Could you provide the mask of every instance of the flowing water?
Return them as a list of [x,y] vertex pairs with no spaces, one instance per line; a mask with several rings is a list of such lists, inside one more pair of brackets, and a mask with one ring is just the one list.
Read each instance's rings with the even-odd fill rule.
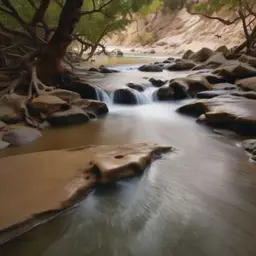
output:
[[[241,137],[224,137],[213,133],[211,129],[199,125],[191,118],[177,114],[175,110],[186,102],[161,103],[152,101],[154,89],[150,88],[144,93],[148,104],[127,107],[109,103],[111,113],[107,116],[84,125],[46,130],[42,139],[22,148],[11,148],[1,153],[1,156],[51,149],[74,147],[86,144],[117,144],[143,142],[155,142],[160,144],[173,146],[176,150],[154,163],[143,176],[117,182],[108,186],[103,186],[91,192],[79,206],[43,225],[4,245],[0,250],[0,255],[13,256],[32,256],[36,255],[51,256],[61,255],[92,256],[203,256],[208,255],[239,256],[256,255],[256,169],[254,164],[248,161],[248,157],[238,145]],[[103,79],[95,80],[97,84],[113,86],[113,83],[123,83],[127,81],[143,79],[141,73],[131,70],[117,74],[109,75]],[[162,78],[170,78],[173,74],[164,73]]]

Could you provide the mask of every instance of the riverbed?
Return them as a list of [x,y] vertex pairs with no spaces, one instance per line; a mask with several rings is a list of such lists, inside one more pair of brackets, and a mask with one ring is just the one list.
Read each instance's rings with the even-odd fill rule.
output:
[[[83,125],[45,130],[42,139],[22,148],[10,148],[0,153],[0,157],[52,149],[68,148],[92,144],[118,144],[144,142],[152,142],[174,147],[175,151],[154,162],[143,176],[100,187],[90,193],[79,206],[7,243],[0,248],[0,255],[25,256],[43,255],[48,256],[58,255],[129,256],[141,255],[156,256],[171,256],[240,255],[256,255],[256,223],[256,169],[254,164],[248,161],[248,157],[239,146],[242,138],[234,135],[224,136],[214,133],[212,129],[196,123],[194,119],[176,113],[176,109],[185,103],[180,101],[166,103],[149,101],[144,105],[124,106],[108,103],[110,112],[107,116]],[[123,72],[92,80],[101,85],[107,84],[112,86],[114,82],[123,83],[129,80],[143,81],[144,77],[153,75],[140,73],[132,66],[124,66],[123,64],[118,66]],[[183,75],[164,72],[159,76],[163,79]]]

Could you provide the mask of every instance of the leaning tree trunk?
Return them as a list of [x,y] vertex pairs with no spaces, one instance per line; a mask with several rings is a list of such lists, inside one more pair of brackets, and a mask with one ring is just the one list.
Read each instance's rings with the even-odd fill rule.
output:
[[58,77],[63,73],[63,69],[61,65],[61,61],[65,54],[68,47],[72,41],[72,34],[75,28],[76,23],[79,21],[81,15],[81,11],[83,0],[66,0],[66,1],[61,13],[56,31],[51,39],[48,44],[39,50],[37,68],[37,72],[38,76],[45,84],[52,85],[56,83]]

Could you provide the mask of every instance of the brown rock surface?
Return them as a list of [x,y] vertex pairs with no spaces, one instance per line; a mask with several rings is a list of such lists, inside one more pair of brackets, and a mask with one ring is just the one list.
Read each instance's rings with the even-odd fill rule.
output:
[[91,188],[100,183],[116,180],[122,178],[133,176],[145,170],[154,159],[154,155],[166,152],[172,148],[163,147],[153,144],[142,144],[115,146],[86,146],[74,149],[49,151],[28,154],[2,158],[0,162],[1,169],[0,174],[0,202],[1,206],[0,217],[0,231],[19,223],[23,223],[27,221],[37,214],[51,211],[55,212],[70,206]]

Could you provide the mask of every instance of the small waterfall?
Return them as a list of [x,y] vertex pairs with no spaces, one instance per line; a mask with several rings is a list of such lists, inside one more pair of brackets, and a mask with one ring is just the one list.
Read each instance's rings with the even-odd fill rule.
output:
[[125,88],[119,89],[114,92],[111,94],[111,98],[112,102],[117,104],[121,104],[138,105],[149,104],[156,100],[155,93],[157,89],[158,88],[152,87],[148,88],[145,91],[141,92],[131,88]]
[[97,100],[100,101],[104,102],[108,104],[111,104],[112,102],[111,98],[109,96],[103,89],[99,87],[95,87],[96,92],[97,96]]

